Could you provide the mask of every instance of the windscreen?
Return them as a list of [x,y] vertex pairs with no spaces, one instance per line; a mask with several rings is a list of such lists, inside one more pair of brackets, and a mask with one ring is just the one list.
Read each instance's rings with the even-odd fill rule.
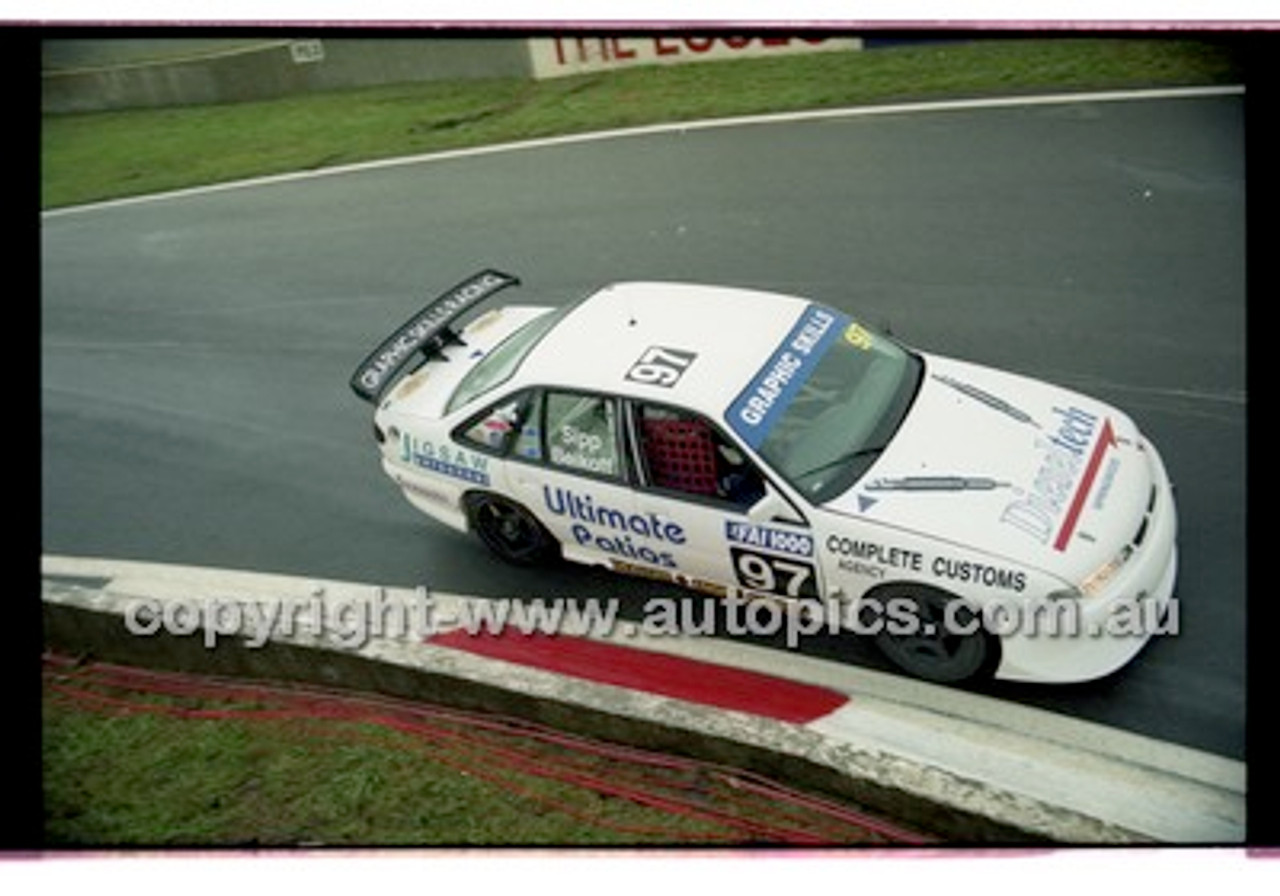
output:
[[727,412],[730,425],[745,442],[761,454],[777,473],[815,504],[829,500],[851,487],[885,448],[905,416],[919,384],[922,361],[888,337],[878,334],[839,311],[811,304]]

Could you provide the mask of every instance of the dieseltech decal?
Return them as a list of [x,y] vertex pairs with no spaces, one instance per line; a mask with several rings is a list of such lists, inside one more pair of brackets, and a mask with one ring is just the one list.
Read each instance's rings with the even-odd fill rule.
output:
[[[1001,514],[1000,521],[1012,526],[1043,544],[1051,543],[1055,551],[1064,551],[1070,540],[1107,450],[1118,443],[1109,418],[1103,420],[1100,428],[1097,416],[1074,406],[1065,409],[1054,407],[1051,412],[1058,416],[1057,427],[1046,441],[1037,441],[1044,451],[1040,468],[1025,495],[1009,503]],[[1061,517],[1062,521],[1055,534],[1055,525]]]
[[488,460],[485,456],[447,444],[437,444],[425,439],[421,439],[409,433],[402,433],[400,441],[400,457],[401,461],[438,474],[480,485],[487,485],[491,482],[487,469]]
[[832,341],[840,336],[852,319],[847,316],[813,304],[803,314],[770,358],[730,407],[728,417],[731,426],[753,448],[759,448],[778,419],[810,376]]
[[570,533],[579,546],[589,546],[609,554],[670,569],[679,567],[674,555],[667,545],[681,546],[686,543],[686,534],[682,525],[656,513],[628,513],[598,502],[592,496],[579,494],[568,488],[543,486],[544,504],[551,513],[571,520]]

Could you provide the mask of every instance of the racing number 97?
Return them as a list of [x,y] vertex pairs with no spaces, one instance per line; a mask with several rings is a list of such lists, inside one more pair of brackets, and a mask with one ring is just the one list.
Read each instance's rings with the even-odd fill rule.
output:
[[626,378],[632,381],[669,388],[675,385],[696,357],[695,353],[659,346],[650,346],[627,372]]
[[807,563],[775,556],[755,553],[738,549],[731,549],[735,574],[740,585],[748,589],[793,598],[818,597],[813,565]]

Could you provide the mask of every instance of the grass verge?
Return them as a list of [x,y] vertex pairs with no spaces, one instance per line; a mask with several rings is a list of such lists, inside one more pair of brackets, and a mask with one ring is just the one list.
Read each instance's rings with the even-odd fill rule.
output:
[[298,96],[264,102],[52,116],[42,121],[41,204],[50,208],[283,172],[449,149],[661,122],[932,98],[1035,92],[1237,83],[1242,79],[1241,62],[1229,44],[1173,38],[1032,38],[915,45],[867,51],[642,68],[538,82],[517,79],[419,83]]
[[567,735],[525,723],[388,699],[91,664],[47,655],[44,668],[43,732],[44,838],[50,847],[375,845],[380,846],[652,846],[682,844],[877,845],[920,838],[845,806],[789,790],[752,774]]

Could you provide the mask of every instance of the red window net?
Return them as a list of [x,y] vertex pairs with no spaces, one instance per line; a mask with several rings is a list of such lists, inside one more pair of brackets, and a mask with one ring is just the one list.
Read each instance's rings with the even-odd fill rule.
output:
[[705,422],[694,420],[647,420],[642,423],[646,453],[653,482],[656,486],[696,494],[713,495],[717,493],[716,452],[710,428]]

